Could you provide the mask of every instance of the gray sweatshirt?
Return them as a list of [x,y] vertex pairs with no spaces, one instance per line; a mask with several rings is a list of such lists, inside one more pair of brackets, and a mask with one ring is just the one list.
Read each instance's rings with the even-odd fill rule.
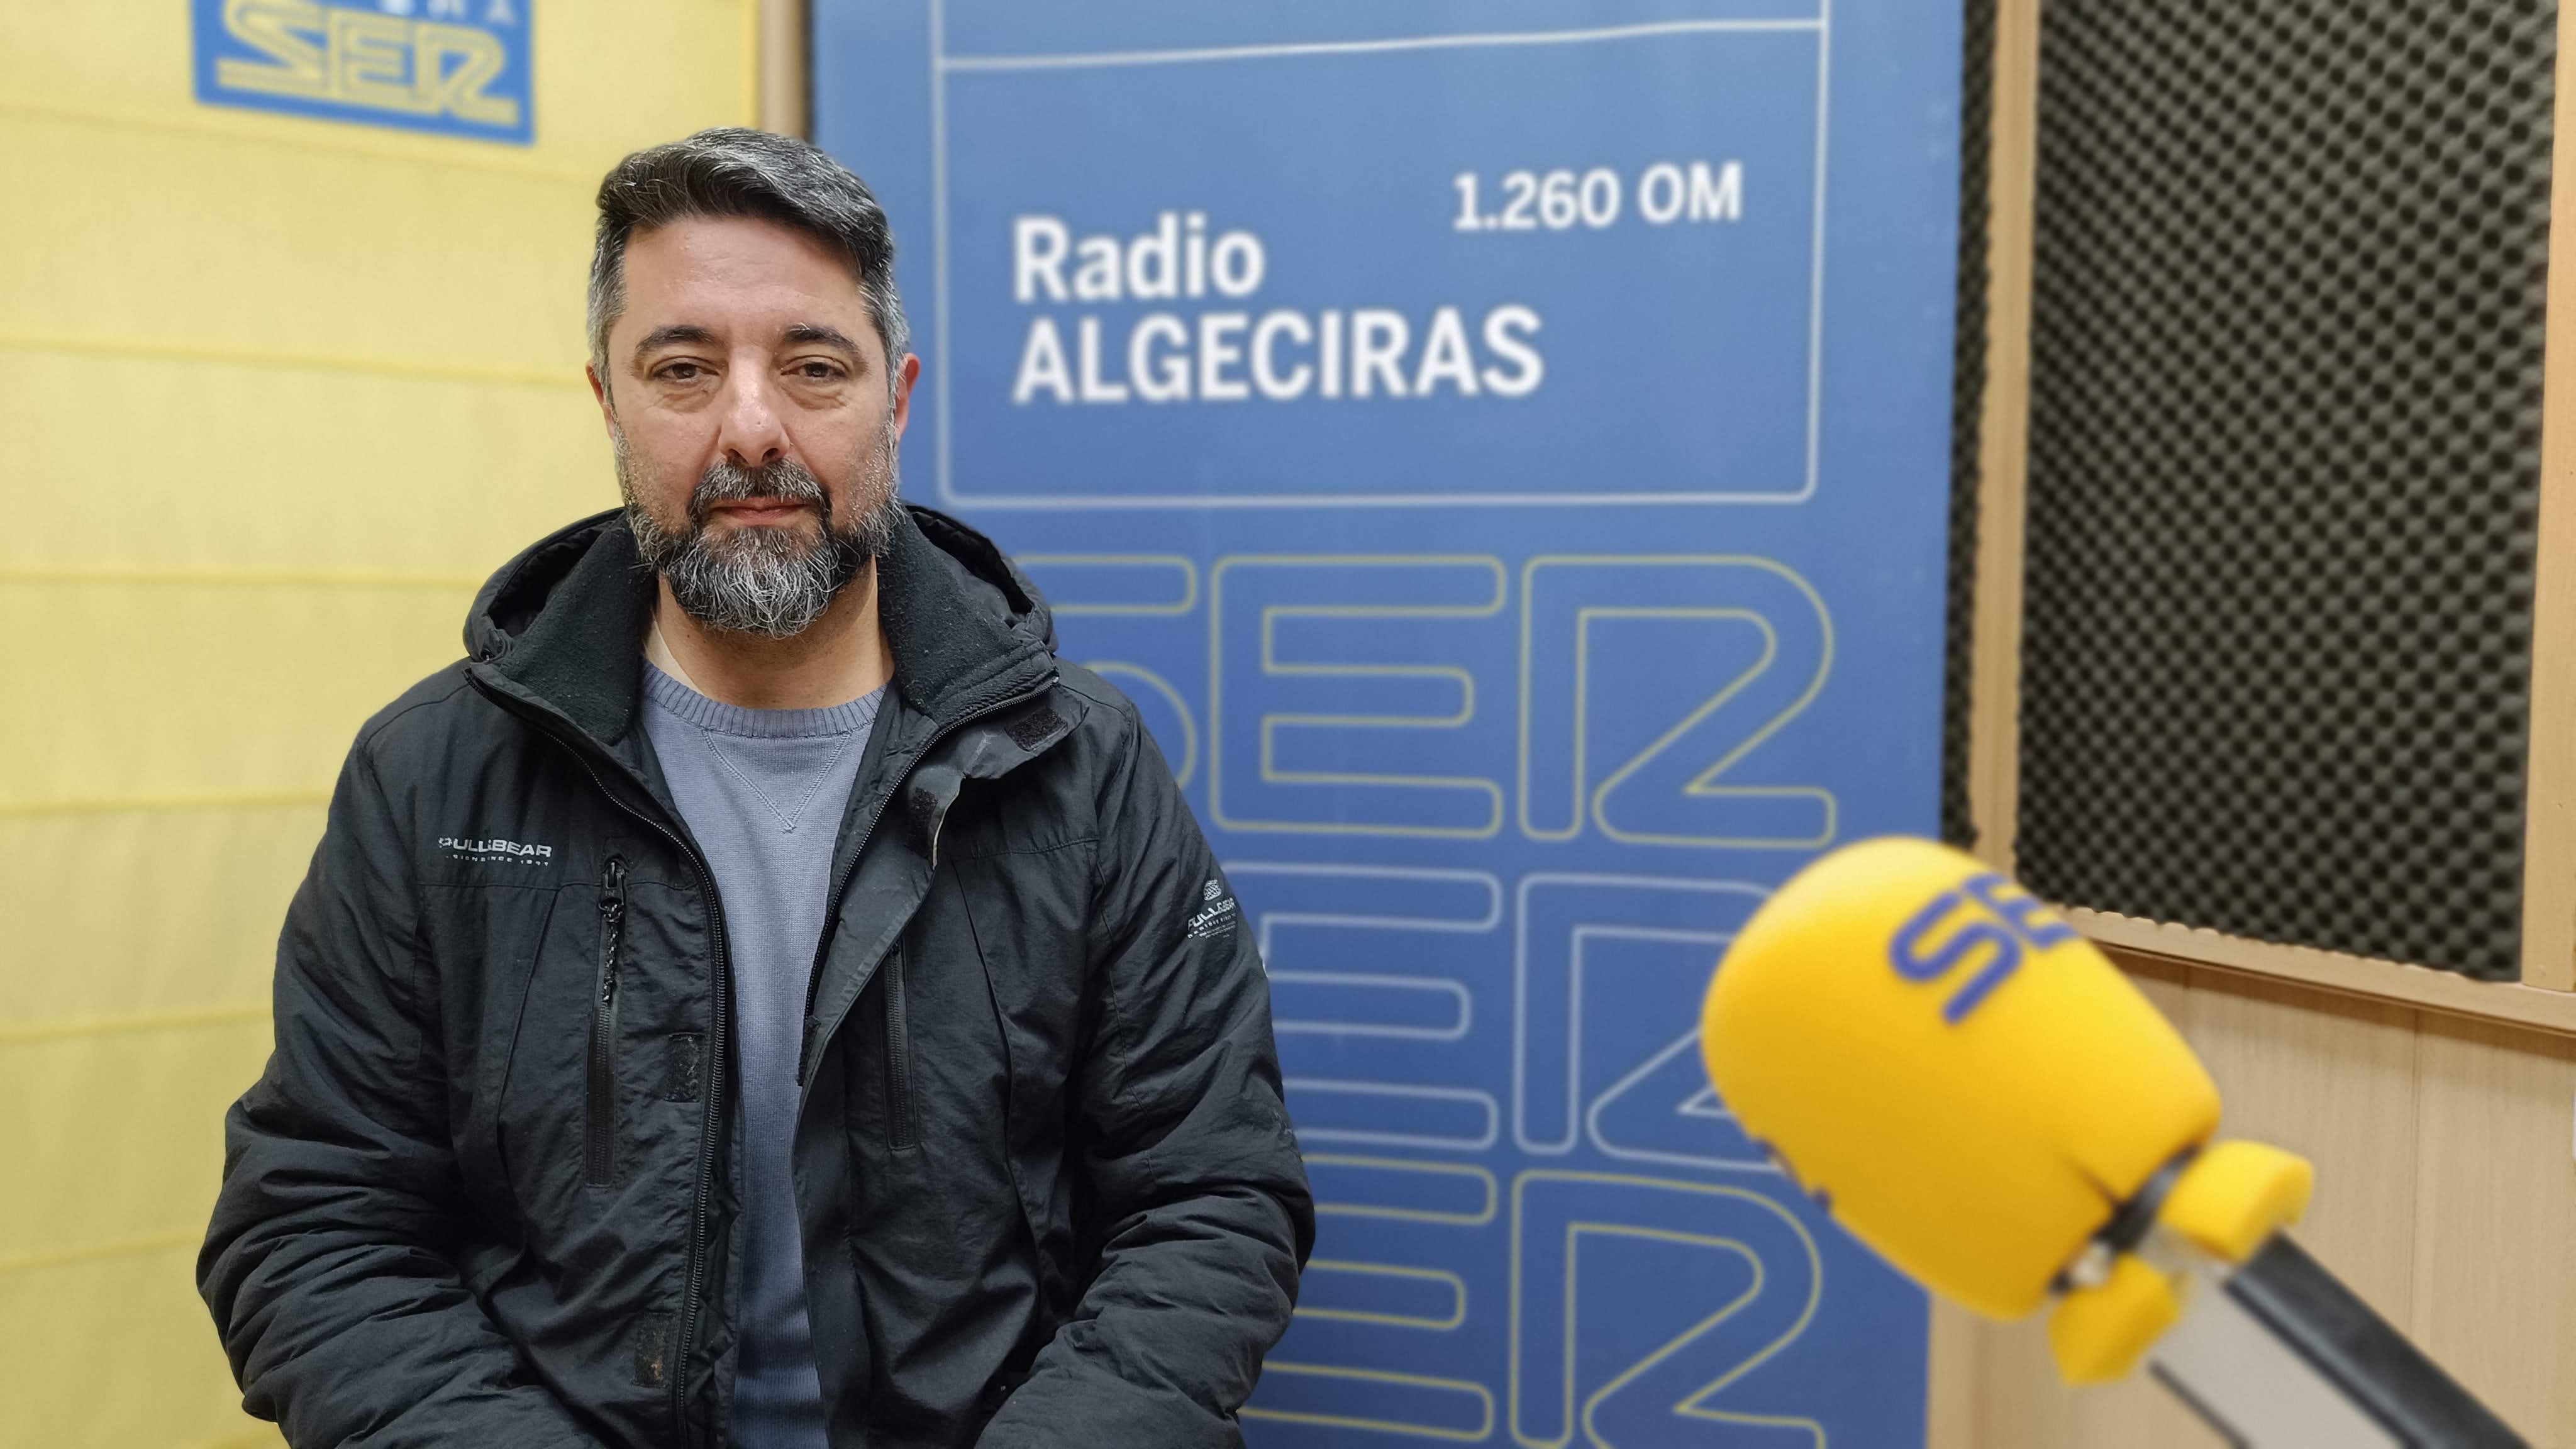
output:
[[824,1449],[826,1437],[803,1285],[801,1243],[789,1170],[798,1092],[796,1077],[808,977],[823,927],[835,839],[884,691],[824,710],[753,710],[712,700],[651,665],[646,666],[646,730],[679,810],[715,876],[727,927],[739,1061],[739,1138],[746,1196],[742,1339],[729,1438],[746,1449]]

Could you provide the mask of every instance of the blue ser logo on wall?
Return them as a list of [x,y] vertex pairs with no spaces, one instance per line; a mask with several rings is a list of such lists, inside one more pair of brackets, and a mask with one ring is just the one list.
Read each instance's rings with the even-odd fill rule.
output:
[[200,102],[528,145],[533,135],[529,0],[193,0],[195,95]]

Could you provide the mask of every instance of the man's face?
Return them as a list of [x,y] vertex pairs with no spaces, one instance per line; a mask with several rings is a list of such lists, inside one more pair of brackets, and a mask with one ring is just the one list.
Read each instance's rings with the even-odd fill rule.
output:
[[808,626],[885,545],[894,507],[896,444],[905,425],[917,358],[904,357],[893,379],[862,288],[846,262],[820,243],[788,227],[749,218],[690,218],[631,237],[624,263],[624,308],[608,332],[605,375],[591,375],[616,452],[620,482],[640,550],[690,615],[711,628],[785,638]]

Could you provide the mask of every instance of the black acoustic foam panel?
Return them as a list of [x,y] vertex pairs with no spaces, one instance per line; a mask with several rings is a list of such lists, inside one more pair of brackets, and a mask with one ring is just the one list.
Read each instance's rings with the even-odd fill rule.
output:
[[2494,977],[2517,974],[2556,11],[2553,0],[2051,0],[2043,7],[2018,866],[2039,893],[2068,904]]
[[1960,123],[1960,164],[1948,546],[1942,714],[1940,832],[1945,842],[1972,849],[1977,835],[1968,794],[1974,611],[1978,533],[1979,455],[1986,377],[1989,191],[1996,0],[1965,0]]

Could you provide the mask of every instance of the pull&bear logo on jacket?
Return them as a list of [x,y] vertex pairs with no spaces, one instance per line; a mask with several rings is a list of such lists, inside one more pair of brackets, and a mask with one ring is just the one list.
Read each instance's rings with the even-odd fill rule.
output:
[[1202,899],[1209,904],[1188,918],[1185,935],[1193,939],[1211,938],[1232,931],[1239,914],[1237,903],[1226,891],[1220,879],[1211,878],[1203,884]]
[[514,841],[503,838],[451,837],[439,837],[438,845],[443,853],[460,860],[507,863],[512,862],[527,866],[549,865],[555,849],[550,845]]

